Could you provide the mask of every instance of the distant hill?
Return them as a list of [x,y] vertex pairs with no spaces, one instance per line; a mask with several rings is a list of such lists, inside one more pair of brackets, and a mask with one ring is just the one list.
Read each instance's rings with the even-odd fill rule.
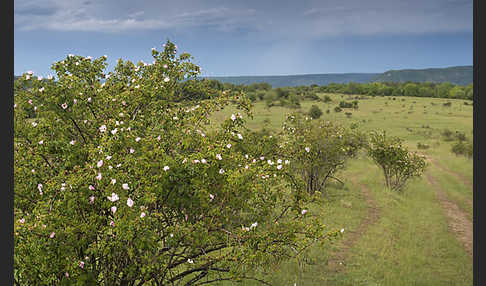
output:
[[380,74],[374,73],[345,73],[341,74],[313,74],[293,75],[271,76],[241,76],[219,77],[205,77],[209,79],[214,79],[224,83],[226,82],[239,85],[243,84],[247,85],[255,83],[265,82],[271,84],[273,88],[287,86],[308,86],[313,84],[322,85],[327,85],[330,83],[346,83],[350,82],[365,83],[369,82]]
[[372,81],[385,82],[383,81],[392,82],[405,82],[409,81],[414,82],[432,82],[436,83],[445,82],[449,82],[460,85],[466,85],[472,83],[473,79],[473,66],[454,66],[456,67],[440,68],[418,69],[390,70],[378,75]]
[[[345,83],[354,82],[358,83],[379,82],[433,82],[437,83],[444,82],[451,82],[452,84],[465,85],[472,83],[473,79],[473,66],[457,66],[453,67],[441,68],[417,69],[390,70],[383,73],[340,73],[291,75],[273,76],[232,76],[224,77],[220,76],[203,78],[214,79],[224,83],[241,84],[249,85],[255,83],[266,82],[272,85],[273,88],[288,86],[306,86],[314,84],[319,85],[327,85],[331,83]],[[19,77],[15,75],[15,80]]]
[[221,82],[226,82],[234,84],[249,84],[263,82],[271,84],[273,88],[280,87],[289,86],[310,85],[314,84],[321,85],[327,85],[330,83],[343,83],[354,82],[358,83],[379,82],[405,82],[409,81],[416,82],[432,82],[436,83],[445,82],[449,82],[460,85],[466,85],[472,83],[473,79],[473,66],[458,66],[456,67],[420,69],[391,70],[383,73],[354,73],[332,74],[312,74],[296,75],[274,76],[242,76],[220,77],[205,77],[211,79],[215,79]]

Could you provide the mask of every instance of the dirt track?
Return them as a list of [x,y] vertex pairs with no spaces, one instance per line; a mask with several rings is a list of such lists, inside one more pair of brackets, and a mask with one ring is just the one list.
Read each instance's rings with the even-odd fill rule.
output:
[[380,211],[377,205],[372,196],[370,191],[366,185],[360,183],[360,187],[365,200],[368,206],[368,211],[365,218],[361,220],[360,224],[355,231],[350,230],[346,232],[346,236],[341,247],[339,248],[339,252],[337,252],[328,260],[328,264],[329,270],[333,272],[337,272],[342,271],[345,267],[346,263],[346,259],[350,250],[364,233],[366,232],[371,225],[377,222],[380,216]]
[[454,203],[448,200],[446,193],[442,190],[435,178],[428,174],[425,174],[428,183],[434,187],[438,200],[446,215],[448,220],[449,229],[456,237],[461,243],[472,258],[473,250],[473,226],[472,222],[468,219],[466,214]]

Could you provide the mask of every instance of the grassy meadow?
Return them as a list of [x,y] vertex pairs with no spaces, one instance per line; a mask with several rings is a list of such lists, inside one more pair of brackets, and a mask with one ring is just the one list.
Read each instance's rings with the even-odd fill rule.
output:
[[[355,96],[328,94],[333,102],[303,101],[299,110],[282,107],[267,108],[264,101],[254,102],[253,119],[248,119],[248,127],[254,130],[265,129],[278,132],[286,115],[291,112],[308,112],[312,105],[317,105],[323,112],[321,119],[335,121],[348,125],[355,124],[363,131],[386,130],[387,134],[401,137],[410,150],[419,152],[427,156],[430,165],[423,176],[410,182],[402,193],[385,190],[382,172],[363,152],[356,158],[349,161],[345,169],[337,175],[345,184],[334,183],[324,192],[324,203],[310,207],[309,214],[317,216],[331,229],[345,229],[342,238],[311,249],[308,264],[302,264],[297,261],[290,261],[274,268],[260,269],[257,276],[264,277],[273,285],[473,285],[473,260],[451,223],[451,218],[438,196],[437,188],[449,202],[457,206],[456,212],[463,214],[472,222],[473,178],[473,160],[463,156],[457,156],[451,152],[452,142],[445,141],[440,133],[445,129],[464,132],[469,139],[473,137],[473,108],[470,101],[465,105],[465,100],[407,97],[368,97],[359,100],[359,109],[345,108],[339,113],[333,110],[342,100],[355,100]],[[229,117],[235,110],[228,108],[213,115],[212,119],[216,122]],[[429,149],[418,149],[417,143],[430,145]],[[244,281],[243,285],[259,285],[255,282]],[[451,106],[443,106],[447,102],[451,102]],[[233,285],[228,281],[223,285]],[[322,98],[325,94],[317,94]]]

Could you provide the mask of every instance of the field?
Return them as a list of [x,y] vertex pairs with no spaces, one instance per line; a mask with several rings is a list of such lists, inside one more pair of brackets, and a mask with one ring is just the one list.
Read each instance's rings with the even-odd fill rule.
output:
[[[275,132],[279,130],[286,114],[297,111],[307,112],[312,105],[318,105],[323,112],[321,119],[335,121],[348,125],[353,124],[362,130],[386,130],[387,134],[401,137],[410,150],[419,152],[427,157],[429,165],[424,175],[408,184],[401,194],[384,189],[382,171],[363,153],[350,161],[339,176],[345,185],[335,184],[324,193],[324,204],[315,206],[308,212],[321,218],[330,229],[344,229],[343,237],[322,247],[317,246],[312,249],[308,265],[292,261],[273,269],[259,269],[273,285],[472,285],[473,279],[472,241],[473,193],[473,161],[463,156],[457,156],[451,152],[452,142],[445,141],[441,133],[444,129],[463,132],[471,139],[473,134],[473,108],[471,104],[465,105],[463,100],[436,98],[398,97],[369,97],[359,100],[359,109],[346,108],[341,112],[335,112],[334,108],[342,100],[355,100],[354,96],[328,94],[333,102],[303,101],[299,110],[282,107],[267,108],[262,100],[255,102],[253,111],[254,117],[248,120],[248,126],[256,131],[262,128]],[[215,122],[229,117],[234,110],[226,109],[214,114]],[[418,149],[417,143],[430,145],[429,149]],[[444,106],[445,102],[451,102],[451,106]],[[244,285],[254,285],[245,281]]]

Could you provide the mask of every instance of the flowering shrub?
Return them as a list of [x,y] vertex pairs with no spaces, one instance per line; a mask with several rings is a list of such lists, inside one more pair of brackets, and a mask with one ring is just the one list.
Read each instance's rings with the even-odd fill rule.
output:
[[385,132],[380,133],[376,132],[372,132],[370,137],[370,141],[368,147],[368,154],[373,160],[383,171],[385,179],[385,186],[390,189],[400,191],[411,178],[421,176],[427,166],[424,158],[418,154],[409,152],[407,148],[402,145],[402,140],[397,137],[387,137]]
[[[191,284],[202,282],[248,278],[247,271],[257,266],[277,263],[283,259],[302,254],[308,245],[324,238],[336,236],[339,232],[324,232],[324,226],[311,214],[302,212],[303,201],[295,202],[294,197],[280,188],[284,170],[290,165],[269,163],[239,151],[246,142],[243,133],[245,117],[250,115],[249,102],[242,94],[211,89],[196,78],[200,70],[185,52],[177,56],[176,46],[168,40],[163,51],[152,50],[154,62],[150,64],[119,60],[113,72],[105,73],[106,56],[94,59],[71,55],[52,66],[58,79],[39,80],[26,73],[15,84],[15,162],[14,166],[15,194],[15,245],[14,266],[16,284],[53,284],[130,285],[165,285],[177,282]],[[226,119],[218,128],[210,132],[205,129],[210,113],[233,103],[242,111]],[[266,158],[276,162],[280,158]],[[32,109],[36,116],[28,115]]]
[[340,181],[334,175],[339,169],[343,168],[347,159],[355,156],[360,149],[364,146],[366,142],[363,134],[355,130],[350,129],[329,121],[316,120],[296,114],[289,115],[284,123],[283,129],[284,142],[283,153],[288,155],[292,163],[293,172],[289,175],[297,190],[304,189],[311,195],[317,192],[322,192],[328,179],[334,179]]

